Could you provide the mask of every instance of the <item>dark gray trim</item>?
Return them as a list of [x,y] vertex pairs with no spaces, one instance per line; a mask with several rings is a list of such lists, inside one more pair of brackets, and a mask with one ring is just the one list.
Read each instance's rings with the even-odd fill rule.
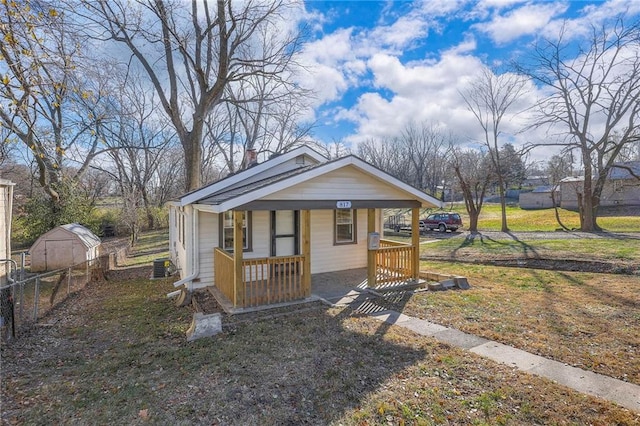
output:
[[307,201],[301,200],[256,200],[235,208],[238,210],[320,210],[324,209],[335,210],[337,201],[351,201],[351,209],[378,208],[421,208],[421,202],[414,200],[356,200],[341,199],[337,200],[311,200]]
[[353,230],[353,239],[350,241],[337,241],[337,209],[334,208],[333,222],[334,246],[345,245],[349,245],[358,244],[357,233],[357,221],[358,211],[355,209],[340,209],[343,210],[348,210],[352,212],[352,216],[353,220],[352,224]]
[[272,257],[277,255],[276,252],[276,238],[294,238],[294,255],[300,255],[300,212],[297,210],[294,211],[294,234],[276,234],[277,231],[276,226],[276,211],[272,210],[270,213],[270,233],[271,239],[270,250],[270,254]]

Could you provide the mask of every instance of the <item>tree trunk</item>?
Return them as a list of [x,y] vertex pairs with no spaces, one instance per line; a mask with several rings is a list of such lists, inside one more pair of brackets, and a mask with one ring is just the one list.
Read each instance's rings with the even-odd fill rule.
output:
[[201,173],[202,151],[201,143],[202,137],[202,121],[195,122],[192,130],[186,134],[182,143],[185,155],[185,163],[186,191],[192,191],[201,187]]
[[479,217],[479,212],[475,211],[470,211],[472,212],[468,212],[469,216],[470,223],[469,224],[469,231],[473,233],[477,232],[478,223]]
[[508,232],[509,230],[507,223],[506,207],[506,203],[504,183],[502,176],[499,176],[498,181],[499,179],[499,187],[501,207],[501,232]]

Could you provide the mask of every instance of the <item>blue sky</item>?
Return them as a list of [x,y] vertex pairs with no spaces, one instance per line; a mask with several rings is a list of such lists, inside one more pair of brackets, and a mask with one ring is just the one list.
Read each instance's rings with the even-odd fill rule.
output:
[[[301,57],[312,73],[301,83],[316,90],[313,117],[318,122],[313,134],[324,143],[339,140],[352,147],[369,138],[379,139],[396,135],[410,122],[438,123],[468,144],[480,138],[479,127],[465,106],[460,93],[483,65],[494,67],[497,73],[506,72],[511,61],[522,57],[537,36],[554,37],[564,24],[568,35],[578,40],[591,25],[598,25],[624,11],[636,20],[640,15],[640,0],[587,1],[465,0],[439,0],[418,2],[398,1],[307,1],[305,5],[310,38]],[[527,123],[527,116],[519,111],[506,120],[503,130],[514,141],[544,137],[543,133],[523,135],[519,133]],[[531,105],[539,94],[533,86],[523,100],[521,106]]]

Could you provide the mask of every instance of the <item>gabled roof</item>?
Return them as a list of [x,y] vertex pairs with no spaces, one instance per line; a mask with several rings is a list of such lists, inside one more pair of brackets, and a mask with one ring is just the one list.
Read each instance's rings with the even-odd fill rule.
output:
[[344,167],[351,166],[368,175],[397,189],[406,193],[413,199],[418,200],[422,205],[442,207],[441,201],[407,184],[353,155],[349,155],[332,161],[301,167],[270,176],[258,181],[253,181],[245,185],[235,185],[231,188],[225,187],[220,188],[216,191],[208,190],[202,197],[193,199],[192,203],[203,204],[213,206],[213,210],[217,212],[223,212],[251,202],[302,183]]
[[327,158],[307,146],[303,146],[282,154],[249,168],[228,176],[220,180],[190,192],[180,197],[180,205],[184,206],[193,203],[217,193],[225,189],[253,178],[258,178],[260,174],[269,175],[269,170],[273,169],[282,164],[302,156],[308,157],[317,163],[327,162]]
[[77,223],[68,224],[62,225],[60,227],[74,234],[82,241],[85,246],[89,248],[97,246],[101,244],[101,239],[92,232],[87,228]]
[[538,186],[530,192],[535,193],[549,193],[553,191],[559,191],[559,190],[558,186],[550,185],[545,185],[541,186]]
[[609,172],[609,179],[615,180],[618,179],[636,179],[636,176],[640,176],[640,161],[630,161],[626,162],[614,163],[612,167]]

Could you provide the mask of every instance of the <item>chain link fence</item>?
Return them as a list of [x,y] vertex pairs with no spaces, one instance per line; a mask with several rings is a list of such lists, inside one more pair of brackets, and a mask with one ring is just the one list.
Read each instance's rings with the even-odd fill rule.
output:
[[8,282],[0,286],[0,323],[1,341],[7,342],[18,337],[47,315],[53,308],[67,300],[70,295],[84,288],[91,281],[102,281],[108,271],[116,266],[119,259],[126,256],[126,249],[102,255],[98,258],[65,268],[37,275],[24,273],[24,269],[13,269],[8,275]]

